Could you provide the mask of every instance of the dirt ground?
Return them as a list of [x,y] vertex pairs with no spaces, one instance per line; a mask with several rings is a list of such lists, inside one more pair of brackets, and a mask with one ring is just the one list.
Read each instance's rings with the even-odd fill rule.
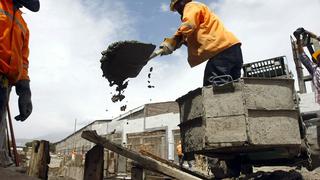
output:
[[260,168],[255,168],[254,170],[254,174],[251,175],[247,177],[245,177],[237,178],[240,180],[320,180],[320,168],[317,169],[311,172],[310,172],[304,168],[300,170],[290,167],[262,167]]
[[12,168],[0,168],[0,179],[3,180],[38,180],[38,178],[36,178],[30,177],[26,175],[21,173],[18,169]]

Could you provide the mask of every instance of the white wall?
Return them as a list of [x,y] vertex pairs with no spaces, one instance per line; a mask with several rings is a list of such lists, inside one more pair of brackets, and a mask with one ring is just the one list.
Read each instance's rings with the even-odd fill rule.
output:
[[[87,130],[96,130],[99,135],[103,135],[108,134],[116,130],[116,133],[122,133],[122,142],[127,144],[127,134],[134,133],[141,133],[150,130],[165,129],[167,134],[168,159],[174,160],[174,150],[175,152],[173,130],[179,129],[178,125],[180,122],[179,114],[171,113],[166,113],[168,114],[163,114],[150,117],[134,119],[132,120],[123,119],[125,120],[114,120],[110,122],[100,123],[97,122],[84,129]],[[82,132],[78,132],[78,133],[69,138],[63,142],[59,144],[59,148],[65,148],[72,149],[75,143],[78,148],[89,143],[84,140],[82,141],[80,136]]]
[[178,125],[180,124],[180,118],[179,114],[169,113],[170,114],[165,114],[149,117],[147,118],[146,123],[146,129],[151,129],[159,127],[167,127],[168,149],[168,159],[170,160],[174,160],[174,154],[175,148],[174,139],[173,130],[179,129]]
[[97,134],[102,135],[107,134],[107,126],[109,122],[101,123],[102,122],[97,122],[93,124],[92,125],[92,130],[96,130],[97,132]]
[[320,109],[320,105],[315,102],[315,93],[311,92],[313,93],[301,94],[299,94],[300,100],[301,98],[300,104],[300,108],[301,112],[302,112],[319,111]]
[[179,114],[169,113],[167,114],[163,114],[155,116],[143,118],[140,118],[132,120],[121,120],[125,123],[121,124],[123,125],[123,143],[127,143],[127,134],[134,133],[138,133],[143,132],[149,130],[161,129],[165,129],[167,130],[167,134],[168,158],[170,160],[174,160],[174,150],[175,152],[174,141],[173,130],[179,129],[178,124],[180,123]]

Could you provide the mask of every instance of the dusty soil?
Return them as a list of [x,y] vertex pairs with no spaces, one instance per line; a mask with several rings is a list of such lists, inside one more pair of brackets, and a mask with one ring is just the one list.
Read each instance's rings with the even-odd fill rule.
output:
[[30,177],[22,173],[18,170],[14,168],[0,168],[0,179],[3,180],[40,180],[37,178]]
[[51,177],[49,176],[48,180],[74,180],[74,179],[66,177]]

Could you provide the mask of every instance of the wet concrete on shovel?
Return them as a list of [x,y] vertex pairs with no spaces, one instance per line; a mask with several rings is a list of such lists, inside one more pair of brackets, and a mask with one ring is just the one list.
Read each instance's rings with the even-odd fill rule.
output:
[[[155,50],[156,46],[152,44],[148,44],[136,41],[120,41],[112,44],[106,50],[102,52],[102,57],[100,61],[101,63],[101,68],[103,72],[103,77],[107,78],[109,82],[109,87],[116,85],[116,92],[111,99],[113,103],[120,102],[124,100],[126,95],[123,95],[124,91],[128,86],[129,81],[126,79],[131,78],[135,78],[139,74],[142,69],[147,63],[151,54]],[[120,109],[125,112],[127,105],[123,105]],[[149,79],[151,78],[151,73],[154,68],[150,68]],[[154,87],[149,84],[149,89]]]

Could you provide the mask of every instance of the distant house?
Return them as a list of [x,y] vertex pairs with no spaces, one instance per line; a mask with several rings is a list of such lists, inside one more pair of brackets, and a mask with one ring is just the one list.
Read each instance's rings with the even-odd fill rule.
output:
[[70,154],[74,150],[78,153],[84,154],[95,145],[90,142],[81,138],[82,131],[87,130],[96,130],[98,134],[107,138],[111,138],[115,142],[134,150],[144,149],[160,157],[171,160],[175,160],[175,147],[180,138],[180,133],[178,125],[180,123],[178,103],[174,102],[163,102],[159,103],[146,104],[137,108],[133,109],[126,113],[112,120],[97,120],[86,126],[60,141],[56,143],[56,152],[62,155]]
[[111,122],[113,120],[96,120],[75,132],[58,142],[54,143],[56,147],[56,153],[63,155],[69,155],[74,151],[76,151],[76,153],[81,154],[86,152],[91,149],[94,145],[90,142],[82,138],[81,137],[81,133],[86,130],[95,130],[100,134],[105,134],[106,130],[107,124]]

